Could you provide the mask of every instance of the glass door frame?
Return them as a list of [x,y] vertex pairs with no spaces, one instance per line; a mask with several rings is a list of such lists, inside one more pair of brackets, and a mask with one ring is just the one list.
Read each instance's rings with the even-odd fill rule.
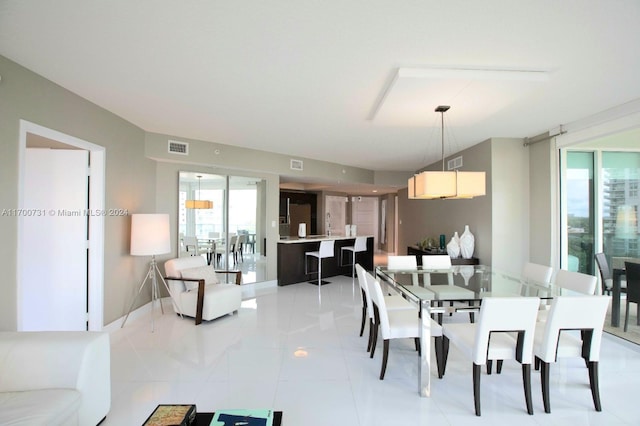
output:
[[[578,152],[591,153],[593,156],[593,176],[592,197],[594,205],[592,210],[593,242],[593,249],[594,253],[601,252],[603,247],[602,224],[603,191],[602,166],[602,150],[596,149],[581,149],[578,147],[565,147],[559,149],[560,167],[560,236],[560,269],[568,269],[569,255],[568,220],[567,173],[568,169],[567,162],[568,152]],[[592,264],[592,269],[589,273],[594,274],[596,273],[594,261]]]

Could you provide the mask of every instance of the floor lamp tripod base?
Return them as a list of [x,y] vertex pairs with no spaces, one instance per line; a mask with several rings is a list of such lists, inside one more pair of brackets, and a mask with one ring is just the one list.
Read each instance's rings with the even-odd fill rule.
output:
[[159,302],[162,314],[165,314],[160,296],[158,281],[157,277],[159,277],[172,300],[176,308],[176,312],[182,312],[172,295],[170,290],[158,268],[154,254],[152,257],[147,274],[146,275],[140,286],[137,294],[129,308],[128,312],[125,317],[121,326],[123,328],[127,320],[147,281],[151,282],[152,297],[151,300],[152,322],[152,333],[155,329],[155,322],[154,309],[156,299]]

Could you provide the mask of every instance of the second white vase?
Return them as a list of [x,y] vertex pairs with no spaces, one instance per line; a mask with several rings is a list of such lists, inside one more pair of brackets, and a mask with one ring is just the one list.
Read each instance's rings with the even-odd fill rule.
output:
[[455,232],[454,235],[451,240],[446,246],[447,250],[447,254],[451,257],[449,258],[455,259],[459,257],[460,255],[460,247],[458,234],[459,233]]
[[461,256],[465,259],[471,259],[473,255],[475,243],[475,239],[474,235],[470,231],[468,225],[465,225],[465,229],[463,233],[460,237],[460,252]]

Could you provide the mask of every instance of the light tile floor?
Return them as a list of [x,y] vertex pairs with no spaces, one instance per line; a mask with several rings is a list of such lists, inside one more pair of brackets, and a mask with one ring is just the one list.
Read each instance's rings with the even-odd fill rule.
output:
[[[417,391],[417,356],[412,341],[392,341],[386,380],[378,380],[381,357],[380,347],[373,361],[365,351],[366,338],[358,336],[360,316],[360,298],[349,277],[332,277],[333,282],[322,287],[321,304],[318,299],[318,287],[307,283],[262,289],[247,295],[239,314],[194,326],[192,321],[167,312],[163,317],[156,308],[155,332],[151,333],[151,319],[148,315],[127,323],[126,327],[112,333],[112,407],[104,426],[140,425],[159,403],[195,403],[199,412],[225,408],[272,408],[284,411],[283,424],[287,426],[366,425],[394,426],[403,424],[458,425],[639,425],[640,412],[637,408],[637,390],[640,380],[640,351],[637,346],[610,336],[604,338],[600,371],[603,412],[594,412],[585,364],[577,360],[561,361],[551,369],[552,414],[545,414],[542,405],[539,374],[533,374],[534,416],[526,415],[519,364],[505,362],[502,375],[482,376],[482,418],[474,416],[470,363],[452,347],[445,377],[440,381],[432,370],[432,398],[420,398]],[[445,320],[467,320],[464,315]]]

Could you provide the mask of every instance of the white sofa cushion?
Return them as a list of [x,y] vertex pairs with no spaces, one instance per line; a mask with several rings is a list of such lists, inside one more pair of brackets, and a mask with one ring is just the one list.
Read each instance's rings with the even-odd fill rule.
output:
[[[187,268],[181,270],[181,278],[188,279],[204,279],[205,285],[214,284],[219,284],[219,280],[212,266],[198,266],[200,267]],[[198,283],[194,281],[184,281],[185,286],[187,291],[196,290],[198,289]]]
[[[111,400],[110,353],[110,343],[109,334],[105,332],[61,331],[47,332],[0,332],[0,393],[24,393],[23,397],[27,398],[27,393],[54,390],[58,392],[80,392],[79,406],[75,408],[77,412],[77,423],[81,425],[96,425],[109,413]],[[5,407],[0,403],[0,413],[5,413]],[[32,408],[22,414],[29,416]]]
[[81,400],[81,394],[77,390],[67,389],[47,389],[43,390],[8,392],[0,392],[0,424],[10,426],[26,425],[31,426],[72,425],[78,425],[78,411]]

